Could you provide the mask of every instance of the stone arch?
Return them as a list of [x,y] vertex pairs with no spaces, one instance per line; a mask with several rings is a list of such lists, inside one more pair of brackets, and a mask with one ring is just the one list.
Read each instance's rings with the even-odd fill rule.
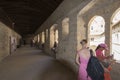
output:
[[120,20],[120,8],[118,8],[113,14],[111,18],[111,24],[112,26],[119,22]]
[[55,24],[51,26],[50,29],[50,48],[52,48],[53,47],[55,42],[59,43],[58,42],[58,30],[57,26],[59,25]]
[[101,43],[105,43],[105,21],[103,17],[102,16],[94,15],[96,16],[92,17],[88,24],[88,35],[89,39],[88,37],[90,48],[94,50],[95,50],[96,46]]
[[120,47],[120,8],[118,8],[113,14],[111,18],[111,26],[112,30],[111,33],[112,31],[111,37],[112,35],[112,45],[111,43],[112,49],[112,54],[114,54],[114,59],[117,59],[115,60],[120,61],[120,51],[119,53]]

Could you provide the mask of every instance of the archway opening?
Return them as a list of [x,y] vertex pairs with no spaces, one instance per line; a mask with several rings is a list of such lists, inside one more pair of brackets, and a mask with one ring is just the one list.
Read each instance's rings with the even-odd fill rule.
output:
[[57,26],[59,25],[55,24],[52,26],[51,25],[50,32],[50,47],[53,48],[55,43],[59,44],[58,43],[58,27]]
[[42,41],[41,41],[43,45],[45,42],[45,32],[43,30],[42,34],[42,38],[41,36]]
[[96,49],[94,48],[96,48],[98,44],[103,43],[105,43],[105,22],[103,17],[99,16],[94,16],[90,21],[88,27],[89,25],[89,34],[90,48],[94,50]]
[[58,39],[58,29],[56,29],[55,31],[55,35],[54,33],[55,37],[54,38],[55,42],[59,43],[57,42],[59,42]]
[[119,53],[120,49],[120,8],[117,10],[116,10],[112,17],[111,21],[112,29],[112,46],[111,44],[112,48],[112,54],[114,55],[114,59],[116,59],[119,63],[120,61],[120,51]]

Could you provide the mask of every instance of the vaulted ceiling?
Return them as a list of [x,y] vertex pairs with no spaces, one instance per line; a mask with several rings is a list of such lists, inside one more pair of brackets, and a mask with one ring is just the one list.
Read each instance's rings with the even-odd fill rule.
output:
[[[63,0],[0,0],[0,8],[7,18],[12,24],[12,28],[17,32],[22,35],[32,34],[36,33],[35,32],[40,26],[53,12],[59,5]],[[0,18],[4,18],[2,17],[0,17]]]

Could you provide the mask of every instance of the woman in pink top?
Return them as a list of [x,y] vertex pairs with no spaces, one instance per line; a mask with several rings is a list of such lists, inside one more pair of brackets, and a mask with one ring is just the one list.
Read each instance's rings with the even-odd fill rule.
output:
[[80,42],[82,46],[82,47],[77,53],[76,58],[76,62],[79,66],[78,79],[79,80],[91,80],[91,79],[88,75],[86,70],[87,66],[90,56],[90,52],[88,48],[87,47],[87,40],[83,39],[85,40],[83,40]]
[[95,51],[96,51],[96,57],[100,60],[103,65],[105,73],[104,72],[104,76],[105,80],[111,80],[110,72],[111,68],[110,64],[107,62],[104,61],[110,58],[112,58],[112,56],[110,56],[106,57],[103,53],[104,50],[108,50],[108,48],[106,44],[102,43],[100,44],[99,44]]
[[103,53],[104,50],[108,50],[108,48],[106,44],[102,43],[100,44],[99,44],[95,51],[96,51],[96,55],[97,57],[100,61],[106,59],[105,55]]

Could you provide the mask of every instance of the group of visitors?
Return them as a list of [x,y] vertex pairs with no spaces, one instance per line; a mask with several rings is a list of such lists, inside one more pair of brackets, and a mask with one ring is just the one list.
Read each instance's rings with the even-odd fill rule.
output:
[[[89,61],[91,57],[90,50],[87,45],[87,40],[83,39],[80,43],[82,46],[82,48],[78,51],[77,52],[76,58],[76,62],[79,66],[78,79],[79,80],[95,80],[93,79],[92,78],[92,77],[88,75],[88,73],[86,69],[87,69]],[[111,80],[110,73],[111,68],[111,64],[112,64],[110,60],[112,60],[113,56],[114,55],[109,56],[105,56],[104,53],[104,52],[108,50],[108,48],[106,44],[102,43],[98,45],[95,51],[92,52],[95,52],[96,57],[100,63],[102,67],[104,72],[102,76],[101,74],[101,77],[96,79],[97,80]],[[90,72],[93,73],[95,72]]]

